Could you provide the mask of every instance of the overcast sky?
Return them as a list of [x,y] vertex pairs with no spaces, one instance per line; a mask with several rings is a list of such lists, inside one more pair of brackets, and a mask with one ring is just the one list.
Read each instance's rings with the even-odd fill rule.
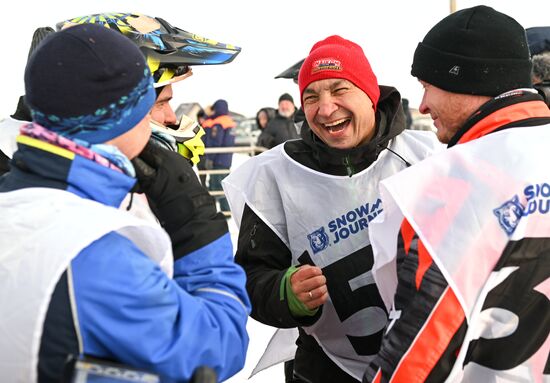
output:
[[[53,26],[60,20],[92,13],[113,12],[133,12],[162,17],[174,25],[193,33],[222,42],[240,46],[243,50],[232,63],[219,66],[194,66],[194,75],[175,86],[174,109],[181,102],[198,102],[205,106],[222,97],[227,100],[231,110],[250,116],[263,106],[276,106],[278,96],[286,91],[294,96],[296,104],[300,104],[297,86],[290,80],[273,78],[279,73],[305,56],[315,42],[335,33],[354,41],[362,46],[381,84],[396,86],[410,101],[412,107],[417,107],[421,98],[421,87],[409,73],[413,53],[417,44],[434,24],[449,13],[449,0],[379,0],[375,1],[357,0],[279,0],[270,2],[245,0],[169,1],[164,6],[162,1],[124,0],[111,1],[105,0],[83,1],[51,0],[42,2],[12,1],[2,3],[4,17],[0,29],[4,44],[0,66],[3,79],[1,93],[1,117],[13,113],[18,95],[23,93],[23,75],[32,33],[37,26]],[[483,2],[514,17],[525,27],[550,24],[550,0],[492,0]],[[458,10],[481,3],[471,0],[455,0]]]

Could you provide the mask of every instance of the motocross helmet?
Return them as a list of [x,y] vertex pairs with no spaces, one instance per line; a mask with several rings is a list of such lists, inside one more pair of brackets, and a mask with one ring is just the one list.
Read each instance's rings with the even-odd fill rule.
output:
[[[193,73],[190,66],[199,65],[213,65],[229,63],[240,53],[241,48],[202,37],[173,26],[162,18],[157,18],[137,13],[101,13],[68,19],[55,24],[58,30],[77,24],[84,24],[88,23],[99,24],[122,33],[133,41],[140,49],[144,55],[154,80],[155,88],[159,88],[187,78]],[[186,116],[182,116],[180,123],[175,127],[166,127],[153,121],[151,125],[155,142],[178,152],[195,164],[199,162],[199,155],[204,155],[204,145],[201,139],[205,131],[197,124],[192,124],[190,119]]]
[[229,63],[240,53],[241,48],[232,45],[220,43],[213,40],[204,38],[173,26],[161,18],[156,18],[136,13],[102,13],[72,18],[55,24],[58,30],[62,29],[75,24],[84,24],[88,23],[99,24],[122,33],[133,41],[140,49],[145,56],[155,82],[155,87],[161,87],[183,79],[191,75],[189,66],[198,65],[213,65]]

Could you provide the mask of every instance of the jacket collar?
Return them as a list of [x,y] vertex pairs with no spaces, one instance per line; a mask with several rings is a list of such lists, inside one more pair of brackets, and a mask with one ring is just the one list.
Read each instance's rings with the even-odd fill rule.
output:
[[513,127],[538,125],[550,123],[550,111],[548,107],[537,93],[519,89],[505,93],[490,100],[479,108],[466,122],[450,141],[448,147],[467,142],[476,139],[493,132]]
[[112,207],[118,207],[124,198],[134,185],[137,180],[118,171],[108,168],[101,164],[76,154],[72,155],[65,155],[60,151],[53,151],[49,146],[42,146],[33,140],[23,143],[18,143],[18,150],[14,153],[9,176],[14,178],[14,188],[29,187],[51,187],[69,191],[83,198],[93,200]]

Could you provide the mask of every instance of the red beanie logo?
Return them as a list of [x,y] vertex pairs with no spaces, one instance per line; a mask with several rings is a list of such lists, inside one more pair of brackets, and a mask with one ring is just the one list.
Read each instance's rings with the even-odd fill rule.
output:
[[312,65],[311,74],[317,73],[317,72],[329,70],[332,71],[342,71],[343,69],[340,60],[338,60],[331,58],[323,58],[325,59],[320,59],[313,62]]

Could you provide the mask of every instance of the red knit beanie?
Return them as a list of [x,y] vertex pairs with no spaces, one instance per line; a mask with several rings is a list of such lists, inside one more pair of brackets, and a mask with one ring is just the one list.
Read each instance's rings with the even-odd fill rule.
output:
[[298,82],[301,101],[305,87],[315,81],[326,79],[339,78],[348,80],[368,95],[372,102],[375,110],[380,94],[377,79],[371,68],[370,64],[360,46],[353,42],[336,35],[334,35],[316,43],[312,48],[309,55],[302,65],[299,73]]

